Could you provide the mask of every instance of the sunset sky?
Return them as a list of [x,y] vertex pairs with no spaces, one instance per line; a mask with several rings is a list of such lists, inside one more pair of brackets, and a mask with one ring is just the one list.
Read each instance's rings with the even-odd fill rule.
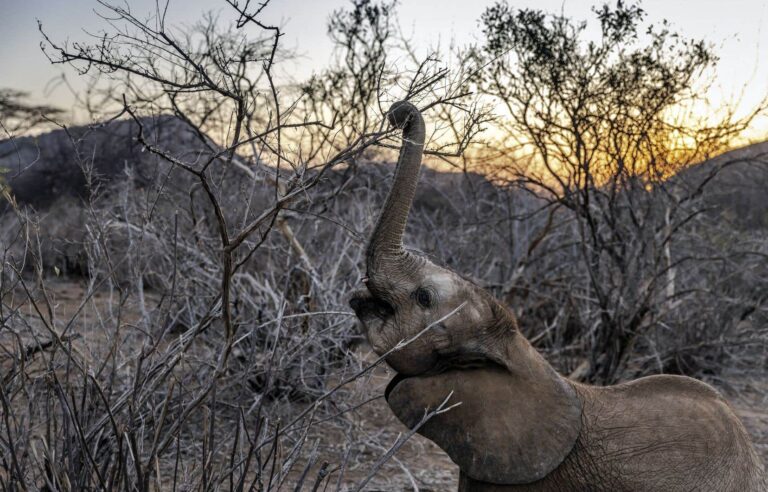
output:
[[[713,100],[718,101],[745,90],[744,107],[756,101],[768,87],[768,63],[764,54],[768,46],[768,3],[764,0],[645,0],[642,4],[652,22],[667,18],[678,31],[691,38],[703,38],[715,44],[717,53],[721,58]],[[41,39],[37,26],[37,18],[54,40],[85,40],[84,29],[96,33],[105,23],[92,12],[99,5],[93,0],[3,0],[0,14],[0,86],[29,91],[35,101],[58,105],[67,109],[72,103],[70,94],[62,87],[46,90],[50,81],[64,72],[77,88],[81,82],[73,72],[65,67],[50,65],[38,47]],[[266,22],[281,24],[285,31],[284,46],[295,48],[302,56],[298,62],[284,65],[284,75],[300,79],[323,68],[331,54],[331,43],[326,34],[326,21],[333,11],[349,4],[347,0],[272,0],[262,17]],[[494,4],[492,0],[457,1],[445,0],[402,1],[399,7],[399,15],[403,31],[412,37],[417,48],[425,50],[439,43],[445,45],[453,39],[460,44],[473,42],[479,34],[478,20],[485,7]],[[204,11],[228,8],[223,1],[203,0],[171,0],[168,17],[174,25],[194,24]],[[517,7],[533,7],[556,12],[562,9],[565,14],[580,19],[591,19],[590,7],[600,3],[583,0],[519,0],[511,3]],[[135,14],[149,13],[154,10],[154,0],[128,0]],[[767,125],[762,125],[754,130],[761,133]]]

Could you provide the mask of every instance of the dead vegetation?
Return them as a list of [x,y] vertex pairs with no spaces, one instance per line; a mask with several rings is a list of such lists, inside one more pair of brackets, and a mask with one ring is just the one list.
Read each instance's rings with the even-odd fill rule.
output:
[[[487,287],[516,310],[524,331],[560,370],[578,379],[606,383],[664,371],[702,377],[731,392],[764,457],[767,447],[764,390],[758,384],[768,370],[768,235],[759,217],[734,228],[724,211],[711,208],[726,192],[717,177],[745,160],[753,183],[766,170],[764,151],[707,163],[675,176],[647,166],[613,168],[599,179],[589,174],[593,162],[560,154],[571,167],[563,189],[554,190],[545,175],[521,172],[529,161],[507,148],[490,160],[472,160],[467,150],[491,117],[474,92],[493,97],[468,57],[457,70],[447,70],[433,55],[420,59],[397,36],[393,4],[358,0],[329,23],[338,58],[327,71],[302,84],[281,84],[275,79],[280,63],[293,55],[280,46],[280,28],[259,21],[260,3],[227,0],[228,28],[210,18],[186,32],[170,28],[161,4],[148,20],[119,6],[102,5],[114,31],[87,44],[64,44],[44,37],[50,59],[102,77],[88,98],[95,126],[63,128],[34,140],[10,136],[0,145],[7,212],[0,217],[0,405],[0,487],[4,490],[160,490],[444,490],[455,485],[457,471],[431,443],[408,437],[381,400],[387,372],[365,347],[345,300],[361,279],[365,241],[390,179],[390,149],[399,145],[383,121],[384,110],[395,100],[411,99],[427,112],[432,133],[427,147],[434,163],[450,163],[463,173],[424,172],[406,237],[406,243]],[[563,121],[544,118],[537,150],[553,158],[566,148],[551,129]],[[700,158],[711,157],[744,120],[703,136]],[[659,136],[655,125],[640,140]]]

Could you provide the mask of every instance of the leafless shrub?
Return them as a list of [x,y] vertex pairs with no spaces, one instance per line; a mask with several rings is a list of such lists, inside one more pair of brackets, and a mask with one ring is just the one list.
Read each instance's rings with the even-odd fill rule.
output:
[[[407,97],[426,110],[433,132],[428,154],[463,173],[424,172],[408,228],[408,244],[481,283],[516,308],[525,334],[562,370],[579,379],[608,382],[654,372],[679,372],[717,379],[722,368],[753,368],[768,359],[767,234],[757,219],[735,229],[713,207],[712,184],[737,164],[738,156],[680,171],[724,148],[748,120],[726,120],[693,136],[697,144],[681,154],[668,147],[670,134],[691,129],[666,121],[662,109],[692,94],[686,80],[713,61],[705,45],[681,45],[681,59],[653,58],[670,34],[661,32],[648,52],[621,51],[643,15],[633,8],[599,11],[607,36],[590,63],[579,63],[578,25],[530,12],[519,18],[500,6],[486,16],[490,46],[471,51],[463,69],[449,72],[432,56],[420,60],[396,37],[393,4],[357,0],[334,16],[328,29],[337,47],[335,64],[309,81],[289,85],[276,79],[277,66],[291,54],[280,48],[281,28],[260,22],[261,2],[227,1],[230,25],[207,18],[189,31],[171,28],[161,2],[149,20],[128,8],[100,3],[111,30],[87,44],[44,42],[50,60],[110,79],[92,90],[91,112],[104,123],[85,128],[67,128],[46,137],[56,145],[15,137],[7,181],[18,192],[5,194],[9,212],[0,217],[0,366],[0,486],[5,489],[279,489],[362,489],[406,441],[382,428],[366,429],[355,420],[378,395],[373,369],[354,348],[360,338],[344,301],[362,276],[360,254],[387,187],[389,150],[398,145],[381,119],[390,102]],[[508,103],[511,111],[496,120],[523,149],[500,146],[474,160],[462,155],[489,119],[485,107],[467,97],[473,89]],[[642,57],[643,75],[634,79],[616,53]],[[47,183],[55,183],[64,197],[52,205],[33,198],[55,195]],[[73,292],[59,277],[82,275],[83,287]],[[504,57],[515,52],[535,56],[521,67]],[[604,77],[584,77],[573,65],[605,70]],[[569,118],[580,89],[589,99]],[[405,463],[396,462],[410,483],[418,482]],[[660,73],[678,76],[656,88]],[[50,176],[49,182],[34,179],[34,171]],[[758,153],[749,162],[766,162]]]
[[[434,109],[446,103],[460,113],[463,94],[434,59],[393,70],[384,50],[362,51],[348,38],[339,58],[375,68],[343,76],[320,98],[318,80],[299,87],[279,84],[274,73],[288,54],[280,49],[280,28],[259,21],[264,4],[228,0],[231,27],[210,18],[186,32],[167,25],[162,2],[149,19],[125,7],[99,2],[111,29],[87,43],[58,43],[44,35],[44,48],[53,63],[68,63],[84,73],[108,75],[112,81],[101,93],[102,111],[115,110],[105,123],[91,128],[61,130],[74,181],[66,190],[81,203],[77,217],[66,206],[39,216],[8,194],[10,211],[3,219],[2,319],[3,377],[0,393],[5,415],[0,478],[4,488],[93,489],[277,489],[284,485],[340,488],[357,480],[345,475],[348,465],[362,453],[385,453],[370,474],[360,476],[365,484],[402,443],[387,453],[388,443],[358,435],[346,416],[371,399],[370,388],[354,385],[383,359],[367,365],[349,352],[356,335],[344,298],[360,277],[361,232],[330,215],[369,148],[397,146],[381,112],[392,102],[406,97]],[[330,26],[334,33],[356,30],[355,37],[386,45],[392,7],[357,1]],[[67,302],[55,288],[56,274],[85,273],[85,287]],[[374,195],[348,210],[363,228],[371,222]],[[121,131],[132,161],[103,159]],[[40,182],[25,182],[24,158],[10,185],[39,196]],[[59,262],[70,242],[80,253],[81,272]],[[41,161],[37,169],[58,172],[54,161]],[[460,138],[450,151],[458,154],[469,141]],[[347,89],[360,96],[346,102]],[[75,233],[58,235],[55,226]],[[334,67],[328,73],[351,73]],[[246,36],[246,27],[261,35]]]

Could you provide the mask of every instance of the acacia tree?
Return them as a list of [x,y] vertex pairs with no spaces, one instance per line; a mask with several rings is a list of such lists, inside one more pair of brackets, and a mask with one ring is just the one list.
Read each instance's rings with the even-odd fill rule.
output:
[[0,129],[4,134],[4,138],[18,136],[38,127],[48,124],[52,118],[56,118],[62,116],[62,110],[53,106],[34,104],[26,101],[30,95],[27,92],[4,88],[0,90]]
[[[727,162],[692,180],[679,173],[692,164],[724,151],[766,104],[762,104],[744,117],[736,117],[730,108],[719,108],[717,121],[693,118],[690,109],[705,102],[706,74],[718,60],[705,42],[685,39],[665,24],[648,26],[642,8],[620,0],[593,10],[599,29],[594,37],[587,23],[530,9],[517,10],[502,1],[486,10],[481,19],[485,42],[466,53],[466,59],[479,67],[474,81],[480,92],[493,98],[505,109],[497,124],[504,136],[498,145],[511,164],[487,169],[501,180],[537,193],[559,209],[556,222],[572,231],[573,247],[559,249],[559,262],[574,267],[554,284],[565,284],[569,304],[577,307],[580,329],[576,342],[587,359],[576,375],[594,381],[611,383],[622,377],[641,344],[679,309],[691,291],[675,282],[681,269],[692,269],[699,258],[711,258],[711,252],[675,249],[676,245],[693,242],[688,225],[700,218],[704,208],[698,199],[706,185]],[[535,284],[548,272],[530,269],[523,277]],[[521,267],[530,262],[530,258],[522,258]],[[507,290],[521,278],[513,278]]]

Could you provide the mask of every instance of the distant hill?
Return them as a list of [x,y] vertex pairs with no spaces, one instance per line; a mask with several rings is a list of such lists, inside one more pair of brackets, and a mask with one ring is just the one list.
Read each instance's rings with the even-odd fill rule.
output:
[[[66,131],[60,129],[33,137],[25,137],[0,141],[0,168],[5,170],[3,175],[19,204],[45,209],[57,200],[68,197],[81,198],[87,195],[88,187],[83,166],[92,168],[93,187],[104,188],[115,182],[123,182],[130,176],[136,186],[143,187],[158,179],[168,170],[167,162],[142,148],[136,138],[139,126],[132,120],[118,120],[100,125],[73,127]],[[172,116],[145,118],[141,120],[150,141],[156,143],[157,147],[186,162],[203,161],[212,153],[186,123]],[[432,192],[419,194],[416,207],[432,210],[439,208],[461,213],[451,191],[465,186],[469,191],[479,186],[492,186],[483,176],[474,173],[466,174],[436,171],[425,168],[422,173],[422,185]],[[361,181],[377,191],[387,191],[393,164],[365,159],[363,166],[355,166],[354,171]],[[191,185],[191,179],[185,171],[175,170],[177,176],[168,182],[177,188]],[[348,171],[342,169],[327,173],[329,184],[347,177]],[[228,174],[243,175],[235,169]],[[219,148],[211,142],[213,149]]]
[[741,229],[768,228],[768,141],[750,145],[727,152],[690,168],[681,173],[681,177],[693,186],[697,185],[716,171],[715,177],[707,184],[703,199],[713,214]]
[[[86,197],[88,186],[85,169],[91,169],[91,188],[102,187],[131,172],[132,177],[139,185],[144,184],[155,177],[161,159],[143,150],[136,138],[139,126],[132,120],[119,120],[100,125],[73,127],[65,131],[61,129],[32,137],[24,137],[0,141],[0,168],[4,169],[3,177],[19,203],[44,209],[60,197]],[[184,158],[207,152],[187,125],[177,118],[167,116],[158,118],[143,118],[142,123],[151,142],[160,142],[162,148],[175,156]]]
[[[7,170],[3,175],[18,204],[38,210],[44,262],[65,272],[80,273],[87,268],[82,246],[89,240],[87,226],[89,215],[81,202],[90,196],[97,212],[122,218],[126,206],[138,214],[151,204],[155,223],[174,224],[177,209],[184,209],[178,224],[179,234],[188,235],[195,224],[185,219],[193,199],[197,205],[197,220],[212,212],[202,196],[197,178],[143,148],[136,138],[138,127],[133,120],[119,120],[99,125],[58,130],[37,136],[0,141],[0,168]],[[353,221],[357,229],[371,224],[391,184],[394,163],[377,160],[374,154],[365,154],[357,160],[328,171],[312,193],[298,197],[291,207],[333,217],[344,223],[357,213]],[[432,226],[446,230],[466,222],[479,223],[481,219],[468,216],[468,210],[476,211],[486,219],[498,213],[492,195],[505,192],[491,184],[483,175],[442,172],[424,168],[414,206],[413,214],[429,215]],[[214,162],[209,169],[213,194],[218,198],[229,224],[242,224],[245,215],[259,214],[271,205],[274,197],[274,188],[269,180],[252,180],[241,166],[221,166],[220,160]],[[141,120],[148,140],[164,151],[188,163],[205,162],[212,152],[184,122],[173,116]],[[10,205],[0,197],[0,230],[13,230],[14,218],[4,213]],[[321,242],[322,235],[314,229],[300,232]],[[98,191],[91,195],[84,168],[92,170],[90,187]],[[204,221],[208,226],[216,222],[212,216]],[[286,217],[298,212],[284,211]]]
[[[0,167],[5,169],[3,176],[19,203],[41,209],[64,197],[82,198],[87,195],[88,185],[81,165],[92,168],[92,187],[103,189],[116,182],[124,182],[128,175],[139,188],[155,182],[167,173],[175,173],[167,185],[184,194],[194,181],[186,172],[170,169],[166,162],[142,148],[136,139],[137,125],[133,120],[119,120],[100,125],[57,130],[37,136],[0,141]],[[731,151],[689,168],[675,177],[694,187],[718,168],[722,168],[707,185],[704,200],[714,214],[741,229],[768,228],[768,142],[762,142]],[[482,196],[481,189],[486,193],[494,187],[485,178],[477,174],[461,174],[424,169],[420,186],[430,192],[418,194],[414,209],[439,210],[453,217],[461,216],[461,203],[454,199],[457,189],[465,199]],[[203,160],[211,152],[184,122],[171,115],[141,120],[149,139],[170,154],[187,161]],[[355,166],[356,184],[380,192],[386,191],[391,174],[391,164],[365,160],[365,165]],[[229,188],[237,189],[242,174],[235,169],[224,172],[230,180]],[[328,173],[329,183],[348,178],[348,171],[341,170]],[[224,197],[231,199],[237,195],[228,190]],[[75,153],[74,138],[78,142],[79,158]],[[5,205],[0,204],[0,213]]]

